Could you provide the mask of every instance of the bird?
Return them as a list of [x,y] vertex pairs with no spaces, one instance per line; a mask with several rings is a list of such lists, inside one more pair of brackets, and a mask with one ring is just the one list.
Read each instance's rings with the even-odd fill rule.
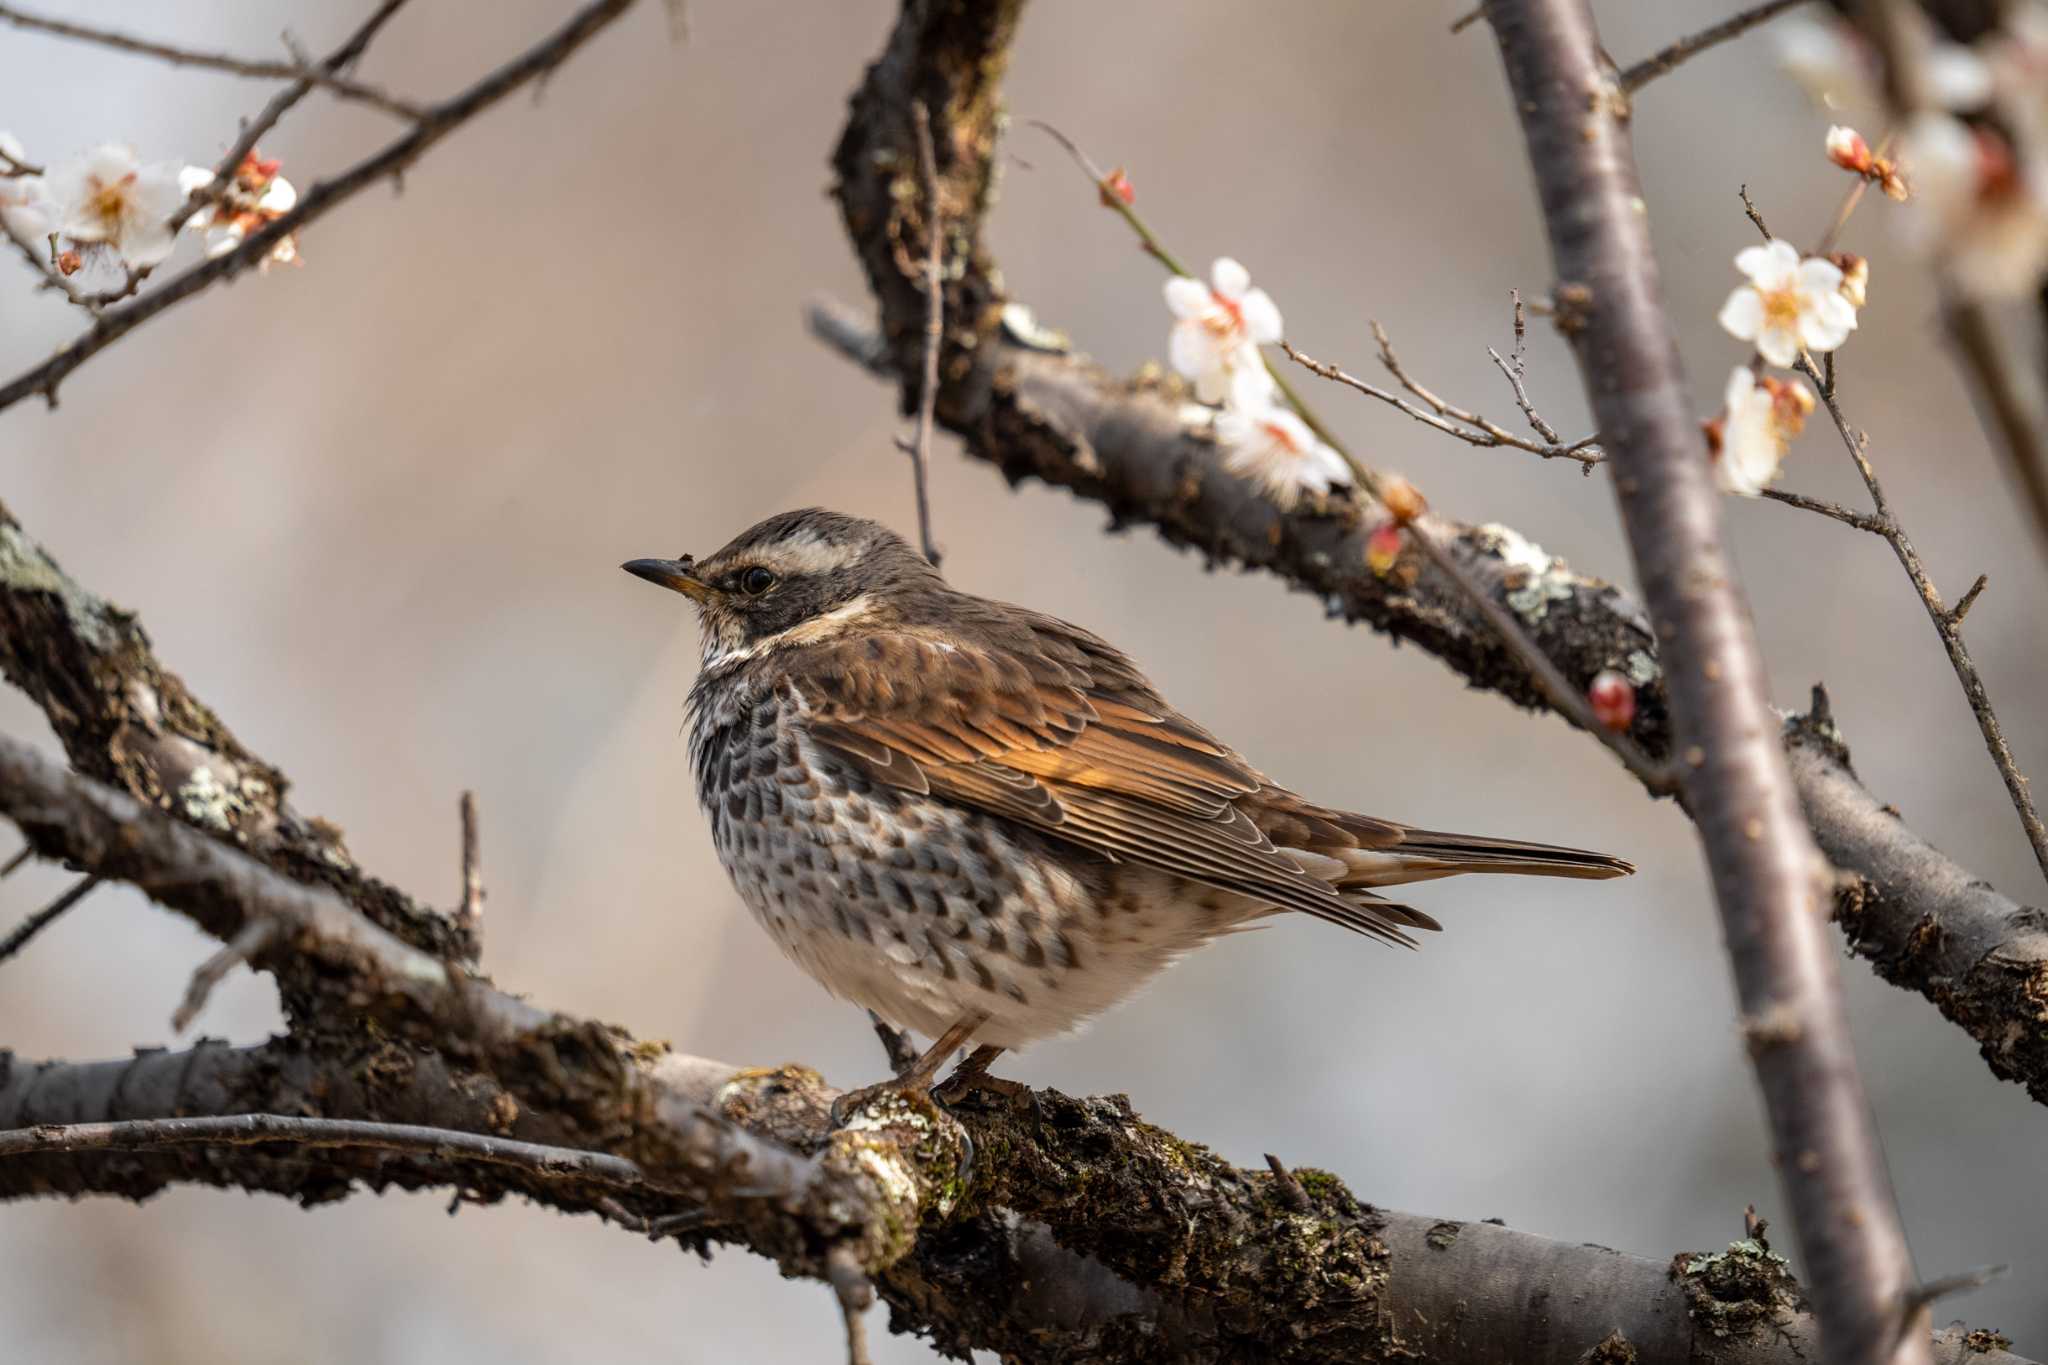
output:
[[886,1087],[927,1094],[952,1054],[974,1047],[947,1085],[983,1079],[1000,1053],[1068,1032],[1119,1002],[1188,951],[1282,913],[1299,913],[1386,943],[1411,946],[1438,921],[1379,894],[1381,888],[1474,872],[1605,879],[1635,870],[1614,855],[1538,843],[1435,831],[1324,806],[1271,781],[1223,741],[1170,705],[1135,662],[1104,638],[1054,616],[954,589],[908,542],[876,521],[808,507],[767,517],[709,556],[629,560],[624,571],[689,597],[698,615],[703,657],[685,709],[695,787],[718,856],[742,901],[786,956],[832,993],[933,1042]]

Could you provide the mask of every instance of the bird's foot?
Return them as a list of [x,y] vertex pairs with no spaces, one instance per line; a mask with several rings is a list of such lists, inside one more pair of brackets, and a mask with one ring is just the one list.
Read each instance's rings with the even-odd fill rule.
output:
[[934,1101],[948,1107],[963,1101],[974,1092],[993,1093],[1012,1100],[1030,1093],[1030,1088],[1022,1082],[992,1076],[988,1068],[1004,1049],[989,1045],[981,1045],[969,1054],[933,1092]]

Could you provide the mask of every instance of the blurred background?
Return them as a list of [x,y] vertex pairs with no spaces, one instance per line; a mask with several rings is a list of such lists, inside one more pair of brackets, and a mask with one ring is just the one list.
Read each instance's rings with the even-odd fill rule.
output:
[[[810,292],[867,298],[825,189],[846,99],[894,17],[884,0],[794,6],[690,0],[684,41],[643,5],[553,77],[306,233],[304,261],[182,305],[80,370],[54,413],[27,402],[0,416],[0,495],[76,578],[140,613],[166,662],[295,783],[298,806],[338,821],[362,865],[432,901],[457,898],[457,792],[479,793],[487,887],[485,966],[508,988],[736,1063],[811,1062],[842,1085],[874,1080],[884,1062],[862,1016],[802,978],[754,928],[720,872],[696,810],[679,729],[697,646],[682,603],[621,575],[622,558],[710,549],[768,512],[817,502],[914,529],[893,393],[806,338],[799,312]],[[1082,1035],[1005,1060],[1006,1074],[1076,1092],[1126,1091],[1143,1114],[1244,1164],[1267,1152],[1341,1173],[1364,1199],[1654,1255],[1719,1248],[1780,1203],[1691,828],[1558,722],[1526,716],[1262,577],[1215,573],[1054,490],[1009,488],[942,438],[932,480],[937,529],[955,583],[1081,621],[1130,649],[1172,698],[1281,780],[1332,803],[1431,825],[1609,848],[1643,869],[1621,884],[1448,882],[1417,897],[1448,931],[1412,956],[1290,922],[1200,953]],[[1238,255],[1280,304],[1297,345],[1368,374],[1377,317],[1425,384],[1505,421],[1514,408],[1483,348],[1508,342],[1508,290],[1549,287],[1543,235],[1489,34],[1445,31],[1464,4],[1037,3],[1023,25],[1007,90],[1019,126],[991,237],[1011,290],[1114,369],[1164,354],[1160,274],[1027,116],[1050,119],[1136,182],[1140,209],[1183,256]],[[0,1205],[0,1317],[10,1362],[465,1362],[827,1360],[840,1351],[831,1294],[735,1252],[705,1264],[597,1224],[510,1204],[448,1216],[443,1198],[365,1197],[317,1211],[210,1191],[172,1191],[148,1204]],[[2039,902],[2041,880],[1923,610],[1881,541],[1774,503],[1727,507],[1782,706],[1826,678],[1864,779],[1925,835],[2018,899]],[[1991,574],[1968,631],[2024,769],[2048,773],[2044,571],[1939,341],[1928,279],[1903,257],[1873,196],[1845,241],[1875,260],[1870,306],[1842,357],[1842,395],[1944,592]],[[2010,1262],[2005,1281],[1938,1309],[2048,1351],[2048,1119],[1927,1004],[1844,965],[1859,1047],[1921,1272]],[[1845,183],[1820,156],[1827,120],[1774,70],[1763,34],[1697,60],[1641,96],[1634,123],[1667,286],[1703,414],[1742,350],[1712,322],[1748,243],[1738,184],[1783,234],[1814,236]],[[161,1041],[187,975],[212,945],[124,888],[98,892],[0,973],[0,1041],[26,1057],[100,1058]],[[269,88],[10,31],[0,36],[0,121],[44,161],[111,139],[156,159],[212,163]],[[1369,461],[1407,473],[1451,516],[1509,522],[1588,572],[1628,572],[1604,475],[1455,443],[1340,389],[1312,396]],[[558,21],[566,2],[407,11],[360,68],[371,82],[424,98],[456,90]],[[274,53],[280,26],[322,51],[357,22],[357,5],[139,4],[69,4],[74,17],[238,52]],[[262,146],[302,189],[392,134],[381,116],[314,97]],[[0,370],[14,374],[81,329],[81,315],[0,274]],[[1600,4],[1608,46],[1623,63],[1735,9],[1734,0]],[[1532,393],[1568,438],[1590,427],[1567,352],[1541,323],[1531,328]],[[201,1020],[205,1033],[259,1041],[278,1021],[267,979],[237,973]],[[1793,450],[1785,486],[1863,505],[1841,447],[1819,422]],[[41,906],[65,880],[41,867],[0,883],[0,923]],[[0,729],[50,740],[36,711],[0,692]],[[880,1359],[925,1361],[925,1346],[875,1330]]]

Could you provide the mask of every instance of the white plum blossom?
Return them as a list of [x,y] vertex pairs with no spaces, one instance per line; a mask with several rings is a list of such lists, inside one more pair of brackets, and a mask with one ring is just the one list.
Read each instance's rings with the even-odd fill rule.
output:
[[1777,64],[1817,102],[1831,109],[1875,103],[1874,59],[1851,26],[1843,20],[1798,14],[1781,21],[1774,34]]
[[[189,218],[186,227],[207,233],[209,256],[220,256],[235,249],[249,236],[296,207],[296,191],[289,181],[277,173],[278,162],[261,160],[252,151],[244,160],[228,188],[215,201]],[[188,166],[179,175],[180,190],[186,197],[215,183],[214,173],[204,167]],[[289,264],[298,262],[296,233],[287,235],[274,244],[261,263],[266,268],[270,263]]]
[[6,163],[0,163],[0,228],[21,241],[36,242],[51,232],[51,217],[43,176],[17,172],[14,168],[29,165],[23,145],[10,133],[0,130],[0,156],[6,157]]
[[1228,257],[1215,260],[1208,286],[1189,276],[1174,275],[1164,286],[1165,302],[1176,318],[1170,338],[1169,357],[1175,371],[1192,381],[1199,400],[1249,412],[1268,407],[1275,387],[1257,347],[1280,340],[1283,333],[1281,315],[1266,291],[1252,287],[1245,267]]
[[2009,143],[1989,128],[1975,128],[1950,115],[1929,112],[1911,118],[1900,139],[1900,158],[1915,181],[1917,211],[1907,221],[1908,242],[1924,253],[1939,255],[1964,291],[1980,298],[2014,297],[2031,292],[2048,269],[2048,149],[2038,150],[2032,164],[2021,164]]
[[1777,478],[1791,441],[1799,434],[1816,402],[1804,382],[1766,377],[1760,381],[1746,365],[1732,369],[1724,394],[1725,410],[1717,422],[1709,424],[1709,443],[1717,486],[1725,492],[1754,499]]
[[1816,257],[1802,260],[1795,248],[1781,239],[1744,249],[1735,256],[1735,265],[1750,281],[1732,292],[1719,314],[1720,324],[1737,339],[1751,342],[1772,365],[1789,368],[1795,364],[1802,347],[1819,353],[1838,348],[1857,325],[1856,310],[1841,293],[1842,271],[1835,263]]
[[140,165],[130,147],[107,144],[51,170],[46,179],[47,192],[56,209],[58,232],[78,244],[107,246],[131,268],[144,269],[157,265],[170,255],[175,243],[168,221],[183,203],[175,164]]
[[1273,405],[1257,412],[1227,409],[1215,416],[1215,432],[1227,451],[1222,463],[1226,470],[1259,483],[1281,510],[1293,509],[1304,492],[1324,493],[1351,484],[1351,471],[1341,455],[1318,439],[1299,415]]

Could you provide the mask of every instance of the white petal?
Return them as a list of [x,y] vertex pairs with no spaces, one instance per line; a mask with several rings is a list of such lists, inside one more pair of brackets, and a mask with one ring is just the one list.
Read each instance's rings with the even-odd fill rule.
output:
[[213,171],[204,167],[187,165],[178,172],[178,187],[182,194],[189,196],[192,192],[213,184],[215,177]]
[[1755,376],[1747,366],[1738,365],[1732,369],[1724,390],[1724,406],[1732,413],[1747,404],[1756,388]]
[[1262,363],[1254,357],[1252,363],[1235,363],[1227,371],[1227,405],[1236,410],[1255,413],[1267,408],[1273,403],[1276,392],[1275,382]]
[[1834,350],[1844,343],[1857,322],[1855,311],[1840,295],[1829,295],[1819,300],[1819,306],[1802,315],[1799,331],[1801,341],[1807,348],[1817,352]]
[[1279,341],[1283,334],[1281,314],[1265,290],[1254,288],[1246,292],[1238,302],[1247,332],[1254,343],[1273,343]]
[[1970,50],[1955,44],[1943,42],[1932,45],[1923,62],[1923,74],[1935,102],[1948,109],[1965,111],[1979,109],[1989,101],[1993,93],[1992,73],[1983,60]]
[[1314,465],[1323,480],[1322,487],[1326,489],[1333,487],[1348,487],[1352,480],[1352,472],[1340,454],[1330,446],[1318,443],[1313,454]]
[[1296,451],[1306,453],[1318,443],[1313,433],[1304,420],[1291,410],[1276,406],[1260,415],[1260,420],[1268,426],[1276,429],[1282,440]]
[[1779,238],[1765,244],[1748,247],[1738,253],[1735,259],[1736,268],[1751,279],[1761,290],[1779,288],[1796,272],[1799,262],[1798,252],[1788,243]]
[[1771,365],[1781,368],[1791,368],[1797,363],[1800,341],[1795,329],[1782,326],[1771,326],[1761,330],[1754,339],[1755,347]]
[[1754,340],[1763,325],[1765,312],[1761,297],[1756,288],[1746,285],[1737,287],[1730,295],[1718,315],[1719,324],[1733,336],[1740,340]]
[[24,147],[16,137],[8,132],[0,129],[0,154],[17,163],[24,163],[28,160]]
[[1249,288],[1250,278],[1247,269],[1233,258],[1219,258],[1213,262],[1211,280],[1216,293],[1229,300],[1238,301]]
[[1201,402],[1212,404],[1223,403],[1230,392],[1230,374],[1218,367],[1202,371],[1193,377],[1196,396]]
[[258,201],[258,208],[280,215],[290,211],[296,206],[297,199],[295,188],[283,176],[275,176]]
[[1842,270],[1832,262],[1820,257],[1810,257],[1799,264],[1798,279],[1801,287],[1815,294],[1829,296],[1837,294],[1843,280]]
[[1198,324],[1185,321],[1175,325],[1170,332],[1169,345],[1169,361],[1173,369],[1185,378],[1195,379],[1206,371],[1218,368],[1214,347],[1207,334]]
[[122,258],[131,266],[138,268],[153,267],[169,257],[175,247],[175,239],[164,219],[152,218],[123,231],[118,247]]
[[1177,275],[1166,280],[1164,287],[1164,297],[1169,310],[1178,318],[1194,318],[1212,306],[1210,291],[1198,281],[1190,277]]

